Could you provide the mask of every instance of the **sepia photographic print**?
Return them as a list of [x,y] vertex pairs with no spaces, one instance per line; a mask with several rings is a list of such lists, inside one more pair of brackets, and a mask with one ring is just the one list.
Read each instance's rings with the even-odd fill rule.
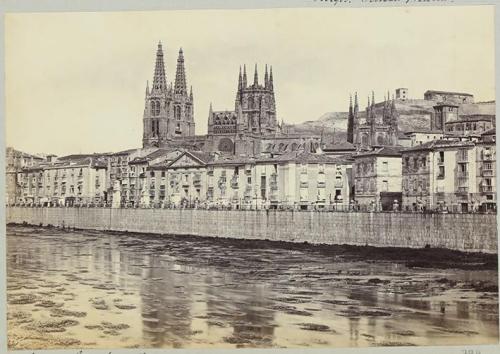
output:
[[7,11],[4,15],[5,160],[4,195],[5,225],[4,286],[5,292],[6,350],[16,352],[81,352],[146,353],[152,350],[203,349],[317,349],[375,351],[439,348],[434,353],[489,354],[498,349],[499,335],[495,67],[495,5],[411,6],[404,1],[393,6],[342,7],[335,2],[303,1],[308,7],[284,8],[202,8],[190,7],[102,11]]

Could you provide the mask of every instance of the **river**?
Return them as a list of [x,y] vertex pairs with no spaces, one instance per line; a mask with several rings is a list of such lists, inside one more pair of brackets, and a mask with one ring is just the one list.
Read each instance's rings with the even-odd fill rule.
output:
[[9,349],[91,348],[224,348],[247,347],[270,348],[317,347],[367,347],[371,346],[491,344],[498,342],[498,278],[496,270],[477,270],[410,268],[403,262],[359,259],[353,254],[324,254],[307,248],[272,246],[268,243],[231,241],[218,239],[111,233],[14,226],[7,227],[7,262],[8,340]]

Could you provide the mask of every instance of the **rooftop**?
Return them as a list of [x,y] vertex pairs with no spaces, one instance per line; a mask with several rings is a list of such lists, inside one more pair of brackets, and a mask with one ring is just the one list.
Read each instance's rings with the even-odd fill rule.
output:
[[467,93],[456,92],[450,91],[449,91],[431,90],[427,90],[424,94],[446,94],[451,95],[449,94],[456,95],[468,96],[472,97],[474,95]]

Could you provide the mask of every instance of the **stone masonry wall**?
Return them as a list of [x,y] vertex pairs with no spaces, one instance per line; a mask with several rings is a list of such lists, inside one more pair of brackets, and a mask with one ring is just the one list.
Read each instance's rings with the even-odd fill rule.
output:
[[90,229],[165,234],[192,235],[208,237],[220,237],[238,239],[262,239],[292,242],[308,242],[314,244],[330,244],[367,245],[381,247],[404,247],[408,248],[439,247],[463,251],[497,253],[497,237],[496,214],[429,214],[322,212],[261,210],[257,211],[230,211],[179,209],[121,209],[99,208],[32,208],[10,207],[6,209],[7,223],[26,223],[34,225],[50,225]]

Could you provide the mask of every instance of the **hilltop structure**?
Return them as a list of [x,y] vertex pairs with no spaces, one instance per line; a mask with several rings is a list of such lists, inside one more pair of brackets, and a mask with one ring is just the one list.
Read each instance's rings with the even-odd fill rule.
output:
[[389,94],[384,100],[381,112],[380,109],[376,110],[374,93],[372,90],[372,101],[368,96],[368,103],[366,109],[366,113],[362,118],[359,114],[359,110],[357,92],[355,96],[354,108],[352,105],[352,98],[350,102],[348,121],[348,141],[359,147],[368,148],[386,146],[396,146],[398,143],[398,113],[396,109],[394,99],[389,101]]

